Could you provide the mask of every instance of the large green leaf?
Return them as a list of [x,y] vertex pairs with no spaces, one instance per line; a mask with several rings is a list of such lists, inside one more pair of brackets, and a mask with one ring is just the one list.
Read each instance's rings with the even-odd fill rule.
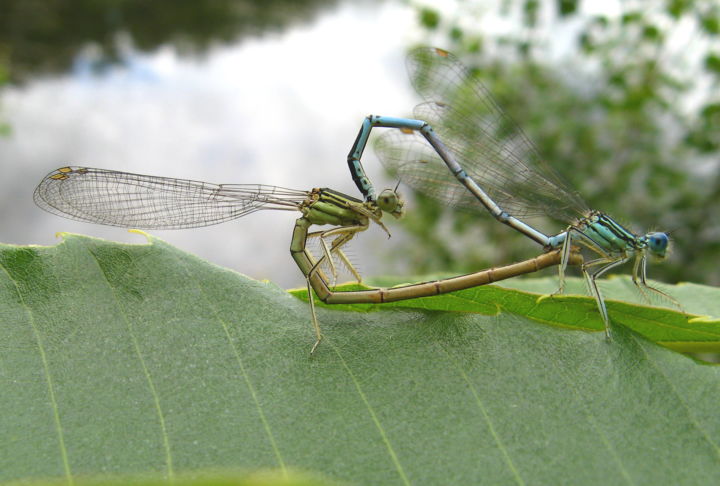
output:
[[[670,286],[655,283],[651,285],[662,288],[667,296],[637,289],[630,277],[616,277],[600,283],[605,297],[624,300],[607,300],[607,305],[614,326],[623,325],[658,343],[682,352],[720,352],[720,319],[711,316],[720,316],[720,289],[692,284]],[[379,304],[325,305],[320,301],[320,306],[359,311],[387,310],[397,308],[467,312],[494,315],[504,311],[556,326],[585,331],[604,331],[604,325],[593,297],[578,295],[585,292],[585,283],[580,279],[567,279],[566,292],[557,296],[557,278],[507,280],[500,283],[511,288],[489,285],[438,296]],[[344,284],[337,287],[340,292],[373,288],[360,284]],[[297,289],[290,292],[307,302],[307,290]],[[387,285],[397,279],[379,278],[377,284]],[[670,308],[647,305],[654,300]]]
[[[720,424],[716,407],[720,370],[653,344],[623,326],[615,326],[614,340],[607,344],[601,332],[573,331],[543,324],[511,312],[483,314],[402,309],[365,313],[318,309],[326,338],[313,358],[307,355],[313,339],[307,306],[271,284],[260,283],[209,264],[153,238],[148,245],[125,245],[68,235],[63,243],[51,248],[6,246],[0,247],[0,437],[0,480],[40,477],[76,478],[84,475],[153,473],[169,476],[215,468],[306,470],[355,484],[709,484],[720,481]],[[577,304],[592,312],[592,301],[556,301],[570,313]]]

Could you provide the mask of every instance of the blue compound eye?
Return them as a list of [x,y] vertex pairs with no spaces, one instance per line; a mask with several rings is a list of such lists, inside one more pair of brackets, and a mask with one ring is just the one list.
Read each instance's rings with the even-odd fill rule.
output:
[[657,256],[661,257],[665,256],[669,241],[667,234],[659,232],[647,235],[648,246],[651,252]]

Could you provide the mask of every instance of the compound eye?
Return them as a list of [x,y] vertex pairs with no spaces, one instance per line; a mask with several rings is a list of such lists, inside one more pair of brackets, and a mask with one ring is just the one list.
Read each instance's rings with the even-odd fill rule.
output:
[[657,232],[647,235],[648,246],[651,252],[657,256],[661,257],[665,256],[666,251],[669,243],[669,239],[666,233]]
[[397,210],[399,203],[399,198],[396,192],[390,189],[384,189],[379,195],[377,199],[377,203],[379,208],[383,211],[390,213],[392,213]]

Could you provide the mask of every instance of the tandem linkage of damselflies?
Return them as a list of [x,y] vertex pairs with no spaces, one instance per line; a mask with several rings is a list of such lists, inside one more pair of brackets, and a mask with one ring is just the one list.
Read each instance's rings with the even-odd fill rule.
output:
[[[416,119],[375,116],[367,116],[347,159],[352,176],[364,197],[362,201],[330,189],[297,190],[257,184],[218,184],[81,167],[63,167],[48,174],[35,191],[34,200],[42,208],[59,215],[93,223],[144,229],[175,229],[205,226],[232,220],[262,209],[299,211],[302,215],[296,222],[289,250],[306,279],[316,340],[311,352],[315,350],[322,337],[315,311],[312,289],[324,303],[380,303],[441,294],[485,284],[559,264],[561,292],[567,265],[580,265],[610,337],[610,320],[596,279],[615,267],[634,259],[633,282],[642,290],[648,290],[674,300],[646,283],[647,257],[664,258],[669,240],[667,233],[634,234],[602,212],[590,210],[584,202],[540,156],[524,132],[505,115],[487,89],[452,55],[435,47],[413,50],[408,57],[409,74],[416,90],[427,101],[416,108]],[[360,282],[360,277],[342,249],[346,244],[373,221],[387,231],[381,220],[384,212],[400,218],[405,208],[396,190],[385,190],[378,195],[359,162],[373,127],[397,128],[382,135],[376,148],[380,158],[400,179],[417,190],[455,206],[483,208],[504,223],[542,245],[544,254],[526,261],[452,278],[397,287],[351,291],[333,291],[337,264],[343,264]],[[525,222],[526,218],[542,214],[567,222],[565,231],[549,236]],[[314,237],[320,240],[321,254],[317,257],[307,249],[307,240]],[[578,247],[590,248],[599,257],[583,263]],[[330,230],[308,232],[312,225],[332,225]]]
[[[339,264],[347,267],[359,282],[361,278],[343,251],[343,247],[358,233],[367,229],[372,221],[388,231],[381,220],[384,212],[398,218],[404,213],[403,202],[395,190],[385,190],[371,200],[363,201],[327,188],[305,191],[258,184],[215,184],[199,181],[135,174],[111,170],[69,166],[54,170],[43,179],[34,192],[34,200],[38,206],[54,214],[86,222],[131,228],[150,229],[182,229],[212,225],[239,218],[259,210],[267,209],[297,211],[301,213],[295,224],[290,247],[290,253],[306,279],[313,325],[316,337],[311,353],[315,351],[322,338],[313,300],[313,290],[322,301],[329,304],[378,303],[435,295],[485,284],[559,264],[563,258],[559,251],[552,251],[526,261],[447,279],[397,287],[350,291],[332,291]],[[306,247],[309,238],[319,238],[321,251],[317,257]],[[332,225],[328,230],[308,232],[312,225]],[[574,252],[566,261],[571,264],[578,264],[583,260]]]
[[[584,247],[598,255],[581,266],[587,285],[595,299],[604,324],[607,338],[611,336],[608,312],[597,282],[598,278],[615,267],[633,260],[632,280],[644,296],[648,290],[679,305],[675,300],[646,282],[647,258],[664,259],[670,239],[663,231],[637,235],[600,211],[591,210],[583,200],[538,153],[534,145],[519,127],[505,114],[486,87],[453,55],[441,49],[424,47],[411,51],[406,61],[412,85],[425,102],[416,107],[413,119],[370,115],[365,119],[347,159],[352,177],[367,203],[376,201],[376,193],[360,162],[372,128],[377,127],[396,128],[383,134],[376,145],[376,151],[383,164],[402,181],[418,191],[455,206],[486,210],[495,218],[539,244],[547,251],[559,251],[561,258],[559,267],[560,293],[563,289],[565,272],[575,248]],[[568,226],[558,234],[545,234],[526,222],[527,218],[539,215],[562,221]]]

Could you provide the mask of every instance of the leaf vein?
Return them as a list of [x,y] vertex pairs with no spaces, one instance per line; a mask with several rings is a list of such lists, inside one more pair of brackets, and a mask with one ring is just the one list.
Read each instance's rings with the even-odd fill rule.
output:
[[261,405],[257,391],[254,386],[237,347],[234,343],[230,334],[228,323],[220,316],[217,310],[213,305],[207,294],[200,284],[193,278],[191,273],[187,267],[180,259],[175,258],[182,266],[191,281],[194,282],[206,302],[207,306],[212,309],[213,317],[219,322],[223,329],[225,336],[232,351],[245,383],[251,395],[264,429],[282,472],[284,477],[288,479],[288,472],[283,458],[274,436],[268,420]]
[[367,408],[372,420],[377,428],[386,447],[393,463],[404,484],[408,486],[411,484],[395,452],[383,427],[356,377],[341,354],[338,348],[328,341],[328,345],[332,347],[352,381],[359,395]]
[[163,410],[158,392],[151,374],[144,357],[132,323],[121,304],[116,291],[101,264],[97,256],[83,240],[82,244],[92,257],[99,269],[112,294],[116,306],[119,310],[130,336],[134,350],[138,358],[143,373],[152,397],[159,423],[165,456],[168,479],[173,480],[174,476],[173,460],[168,433]]
[[75,484],[69,461],[67,449],[65,444],[64,435],[62,424],[60,419],[59,408],[55,393],[52,376],[47,357],[41,336],[36,324],[35,317],[31,309],[26,302],[18,283],[12,276],[8,269],[0,262],[0,266],[13,284],[18,297],[28,317],[28,321],[37,344],[43,367],[43,372],[45,376],[47,385],[50,402],[53,413],[53,418],[58,439],[58,444],[61,456],[66,479],[71,486]]
[[710,445],[714,450],[719,459],[720,457],[720,448],[716,442],[711,438],[701,425],[699,421],[692,412],[688,403],[683,399],[682,395],[675,386],[664,371],[651,359],[643,342],[639,340],[637,336],[632,332],[633,341],[634,340],[645,356],[647,361],[659,374],[668,385],[671,390],[675,395],[677,399],[682,405],[692,423],[697,429],[703,437]]
[[524,486],[526,484],[515,465],[508,451],[499,435],[483,402],[480,397],[478,392],[474,385],[465,371],[443,346],[439,345],[440,349],[447,355],[449,360],[461,376],[468,386],[484,419],[493,438],[505,460],[506,463],[517,483]]

